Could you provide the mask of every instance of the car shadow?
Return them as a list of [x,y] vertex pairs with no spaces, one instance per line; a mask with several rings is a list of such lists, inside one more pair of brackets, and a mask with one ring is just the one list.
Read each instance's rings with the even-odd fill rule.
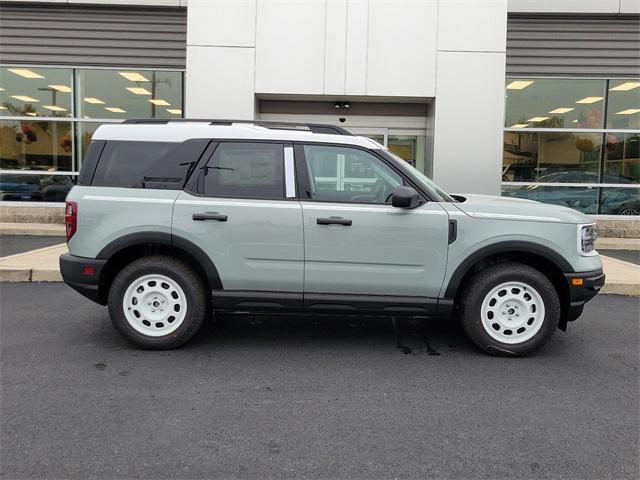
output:
[[270,349],[333,349],[354,348],[393,349],[401,355],[439,355],[454,352],[478,352],[465,335],[459,323],[451,319],[391,317],[291,315],[217,314],[215,319],[207,321],[195,337],[182,348],[194,349],[209,348],[213,345],[220,347],[240,348],[247,347]]

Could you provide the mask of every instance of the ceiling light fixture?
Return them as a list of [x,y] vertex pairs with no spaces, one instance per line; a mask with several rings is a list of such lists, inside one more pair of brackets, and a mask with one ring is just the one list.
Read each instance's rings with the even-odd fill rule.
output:
[[13,68],[9,68],[8,71],[25,78],[36,79],[46,78],[28,69]]
[[0,110],[7,110],[7,107],[3,106],[0,105]]
[[22,95],[12,95],[11,97],[16,99],[20,101],[27,102],[39,102],[39,100],[28,96]]
[[31,116],[35,116],[33,117],[37,116],[37,113],[35,112],[26,112],[26,115]]
[[510,128],[525,128],[529,126],[529,124],[514,124],[513,126],[512,124]]
[[610,91],[627,91],[640,87],[640,82],[625,82],[623,83],[618,85],[612,88],[610,88]]
[[93,97],[86,97],[85,96],[84,101],[91,104],[103,104],[106,103],[97,98]]
[[631,115],[640,112],[640,109],[638,108],[630,108],[632,109],[628,109],[618,112],[615,113],[618,115]]
[[566,113],[574,110],[574,108],[560,107],[548,112],[548,113],[555,114],[564,114]]
[[149,99],[148,101],[153,104],[157,106],[170,106],[170,103],[165,100],[161,99]]
[[139,95],[151,95],[151,92],[150,92],[144,88],[138,87],[127,87],[127,90],[134,94]]
[[49,87],[54,89],[60,92],[65,93],[69,93],[73,90],[68,86],[64,85],[48,85]]
[[123,109],[118,107],[105,107],[105,110],[115,113],[126,113],[126,110]]
[[599,101],[603,100],[603,97],[597,97],[593,96],[591,97],[586,97],[575,102],[575,103],[580,104],[588,104],[595,103]]
[[534,83],[534,81],[522,80],[514,80],[508,84],[506,88],[510,90],[520,90],[525,88]]
[[181,109],[166,109],[166,111],[172,114],[179,115],[183,114]]
[[5,91],[5,89],[1,87],[0,86],[0,91]]
[[65,108],[59,106],[51,105],[43,105],[43,108],[45,108],[49,110],[58,112],[67,111]]
[[150,80],[149,80],[141,74],[136,72],[118,72],[119,74],[125,78],[130,81],[139,82],[150,82]]
[[542,117],[538,116],[540,117],[534,117],[527,120],[527,122],[540,122],[549,119],[549,117]]

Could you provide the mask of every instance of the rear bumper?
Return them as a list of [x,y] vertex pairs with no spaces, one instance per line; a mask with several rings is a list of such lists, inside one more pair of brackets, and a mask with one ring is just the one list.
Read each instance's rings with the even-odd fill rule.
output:
[[[100,286],[100,277],[106,260],[80,257],[74,256],[66,253],[61,255],[59,261],[60,267],[60,271],[64,281],[75,290],[84,296],[97,303],[105,305],[107,300],[101,295]],[[89,274],[92,268],[93,274]]]
[[581,314],[584,304],[593,298],[605,284],[605,275],[602,269],[591,271],[565,274],[570,294],[570,303],[567,317],[567,321],[573,321]]

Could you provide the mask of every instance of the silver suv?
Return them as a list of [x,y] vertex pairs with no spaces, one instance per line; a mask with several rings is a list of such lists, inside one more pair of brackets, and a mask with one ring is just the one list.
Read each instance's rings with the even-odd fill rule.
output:
[[69,253],[60,257],[61,272],[67,284],[99,304],[107,305],[113,325],[126,339],[143,348],[165,349],[178,347],[194,335],[207,315],[217,311],[280,312],[425,316],[456,316],[473,342],[484,351],[497,355],[525,355],[544,345],[558,328],[564,330],[605,283],[601,261],[594,248],[595,234],[592,219],[573,210],[526,200],[477,195],[448,195],[417,170],[374,141],[329,125],[270,124],[265,122],[135,120],[96,129],[77,182],[67,197],[66,218]]

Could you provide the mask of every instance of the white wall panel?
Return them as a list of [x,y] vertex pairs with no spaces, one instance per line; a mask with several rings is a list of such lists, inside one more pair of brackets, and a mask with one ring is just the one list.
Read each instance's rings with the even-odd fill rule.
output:
[[437,19],[437,2],[433,0],[397,0],[392,2],[387,0],[369,0],[369,12],[367,72],[367,95],[386,95],[424,97],[434,96],[435,91],[435,74]]
[[537,13],[618,13],[620,6],[620,0],[508,0],[508,12]]
[[345,93],[348,95],[366,95],[367,58],[368,36],[368,0],[349,0],[347,7],[346,57],[346,64]]
[[461,51],[493,51],[504,52],[506,47],[506,27],[507,17],[506,4],[507,0],[488,0],[484,1],[472,0],[440,0],[438,10],[438,50]]
[[324,89],[325,2],[321,0],[309,0],[302,2],[291,0],[260,0],[257,7],[256,58],[256,92],[261,93],[322,94]]
[[255,110],[254,99],[254,48],[214,47],[189,46],[187,50],[187,79],[185,116],[193,118],[212,118],[253,119]]
[[504,111],[505,53],[444,52],[438,52],[437,93],[435,103],[434,152],[433,179],[447,191],[492,194],[500,194],[502,155],[502,138]]
[[347,0],[332,0],[326,2],[325,41],[324,94],[335,94],[340,95],[345,93],[346,42],[347,22]]
[[188,9],[187,40],[187,45],[232,46],[255,46],[255,26],[256,4],[255,0],[192,0]]
[[620,13],[625,14],[640,14],[640,0],[620,0]]

